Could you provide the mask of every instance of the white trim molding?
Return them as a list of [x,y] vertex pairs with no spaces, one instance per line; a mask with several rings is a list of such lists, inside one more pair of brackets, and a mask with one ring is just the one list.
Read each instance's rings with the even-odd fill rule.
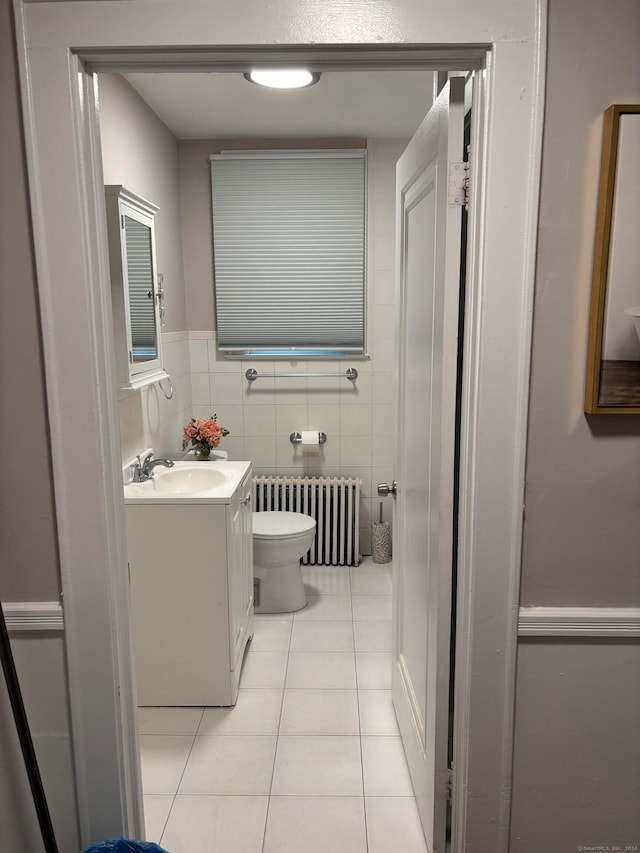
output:
[[64,618],[62,605],[59,601],[39,602],[27,602],[20,601],[6,603],[2,605],[8,632],[10,633],[31,631],[64,631]]
[[640,608],[623,608],[619,607],[601,608],[579,607],[521,607],[519,611],[518,630],[518,637],[619,637],[623,638],[640,637]]

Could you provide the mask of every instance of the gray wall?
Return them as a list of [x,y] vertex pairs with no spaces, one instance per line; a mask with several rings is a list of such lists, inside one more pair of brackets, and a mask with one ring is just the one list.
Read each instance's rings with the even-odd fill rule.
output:
[[[521,604],[604,608],[640,606],[640,416],[583,415],[584,376],[603,111],[612,103],[640,103],[640,4],[635,0],[550,0],[546,111],[535,310]],[[510,853],[570,853],[582,847],[640,845],[640,641],[622,638],[552,637],[521,640],[518,651],[511,841]]]
[[4,601],[31,600],[58,600],[60,592],[53,492],[50,475],[51,457],[48,436],[48,419],[44,386],[37,296],[31,232],[12,16],[10,0],[0,0],[0,152],[0,222],[0,390],[0,469],[2,473],[0,497],[0,598]]
[[172,133],[121,75],[101,74],[98,81],[100,108],[100,130],[104,178],[105,184],[121,184],[131,191],[149,200],[160,208],[154,219],[156,234],[156,250],[158,271],[164,274],[166,322],[163,332],[183,331],[187,327],[183,273],[183,264],[179,197],[178,144]]
[[157,268],[164,276],[166,321],[162,336],[164,367],[171,377],[175,395],[168,401],[156,384],[134,391],[118,390],[121,450],[123,464],[151,446],[159,457],[172,455],[181,448],[182,428],[191,416],[192,407],[188,336],[186,329],[186,303],[184,282],[178,158],[178,144],[174,136],[125,79],[119,75],[101,74],[99,80],[101,148],[105,184],[120,184],[160,207],[155,217]]
[[613,103],[640,103],[640,4],[635,0],[550,0],[547,91],[535,308],[521,602],[529,605],[640,606],[640,416],[584,416],[583,409],[588,321],[603,112]]
[[[11,5],[10,0],[0,0],[0,188],[0,472],[0,599],[4,602],[59,600],[60,588],[48,428],[36,286]],[[63,633],[59,632],[30,632],[12,633],[11,641],[35,749],[60,852],[80,849],[73,771]],[[0,850],[41,853],[42,843],[4,681],[0,675]]]

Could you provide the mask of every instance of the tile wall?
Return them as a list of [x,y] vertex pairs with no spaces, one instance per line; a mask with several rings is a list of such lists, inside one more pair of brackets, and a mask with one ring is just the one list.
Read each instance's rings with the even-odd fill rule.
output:
[[[368,172],[368,360],[334,361],[266,362],[225,361],[217,352],[214,331],[190,331],[189,336],[193,413],[196,418],[216,413],[220,423],[232,432],[221,445],[234,459],[250,459],[257,474],[357,476],[364,480],[361,513],[361,551],[370,554],[371,523],[378,518],[380,500],[375,495],[376,483],[393,479],[393,459],[394,391],[393,372],[394,350],[394,266],[395,164],[407,143],[403,140],[375,140],[368,140],[369,161]],[[326,432],[328,438],[319,455],[306,455],[289,441],[290,432],[309,429]],[[306,378],[306,372],[341,372],[351,365],[359,370],[359,378],[353,383],[344,378]],[[300,378],[263,378],[249,384],[243,373],[251,366],[264,373],[302,373]],[[391,520],[390,499],[384,499],[385,520]]]
[[[173,398],[167,401],[157,383],[138,391],[118,391],[122,461],[124,463],[148,447],[152,447],[157,457],[171,457],[181,450],[182,428],[192,414],[192,399],[188,331],[163,333],[163,353],[165,369],[171,377],[173,388]],[[169,393],[169,384],[165,381],[161,384]]]

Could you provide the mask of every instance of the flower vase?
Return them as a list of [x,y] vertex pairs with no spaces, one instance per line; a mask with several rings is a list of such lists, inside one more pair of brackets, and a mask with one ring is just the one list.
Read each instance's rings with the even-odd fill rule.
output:
[[204,449],[198,449],[196,452],[196,459],[199,461],[210,461],[210,453],[211,453],[210,449],[202,450]]

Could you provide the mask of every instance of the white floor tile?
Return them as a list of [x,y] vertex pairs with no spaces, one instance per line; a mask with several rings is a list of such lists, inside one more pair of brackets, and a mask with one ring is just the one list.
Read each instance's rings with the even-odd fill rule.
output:
[[287,668],[287,652],[272,652],[248,651],[244,661],[240,681],[240,688],[280,688],[284,687],[285,676]]
[[325,690],[291,689],[285,690],[280,729],[280,735],[356,735],[360,733],[359,725],[357,691],[335,689]]
[[393,706],[391,690],[365,690],[358,691],[359,714],[361,734],[372,736],[395,736],[399,734],[397,722]]
[[162,847],[173,853],[261,853],[268,805],[268,796],[197,796],[177,795],[163,838]]
[[199,707],[139,707],[138,712],[138,728],[140,734],[189,735],[195,735],[203,713],[203,708]]
[[363,574],[380,573],[392,575],[393,560],[388,563],[375,563],[371,554],[364,557],[359,565],[350,567],[350,573],[352,577],[355,575],[363,573]]
[[390,621],[392,618],[392,597],[389,595],[380,596],[366,595],[352,595],[353,617],[354,621]]
[[294,615],[294,622],[301,621],[327,620],[330,621],[348,621],[352,619],[351,602],[351,597],[348,595],[307,595],[307,605],[304,609],[297,611]]
[[290,652],[285,688],[292,689],[300,688],[317,689],[352,689],[356,688],[355,664],[354,653],[342,652]]
[[254,689],[240,688],[236,705],[232,707],[214,707],[206,708],[198,731],[198,735],[276,735],[278,731],[283,693],[283,689]]
[[423,834],[414,797],[366,797],[365,801],[368,844],[368,853],[425,853],[429,853]]
[[351,590],[353,595],[391,595],[392,591],[392,580],[390,574],[379,572],[372,572],[370,573],[362,572],[353,575],[351,581]]
[[143,798],[144,812],[145,836],[145,840],[159,844],[174,799],[174,795],[159,794],[145,794]]
[[197,736],[179,790],[181,794],[269,794],[276,743],[276,737],[268,736]]
[[392,655],[389,653],[371,652],[356,652],[356,662],[358,689],[362,690],[369,689],[390,689],[392,685]]
[[413,797],[413,792],[408,769],[400,737],[370,737],[366,736],[361,738],[362,744],[362,750],[365,796],[404,796]]
[[176,735],[139,735],[143,792],[147,794],[176,794],[194,740],[194,736]]
[[296,621],[293,625],[293,631],[291,641],[291,651],[354,651],[353,626],[352,621]]
[[273,796],[270,801],[264,849],[264,853],[324,853],[367,853],[366,840],[363,801],[360,797],[321,797],[309,796],[301,797]]
[[363,791],[362,774],[359,737],[346,736],[296,737],[290,736],[279,736],[271,793],[276,795],[319,796],[361,796]]
[[355,642],[355,650],[363,652],[391,652],[392,648],[392,623],[388,621],[377,622],[373,621],[359,621],[353,623]]
[[308,595],[314,594],[333,595],[349,595],[351,591],[350,575],[348,567],[339,567],[339,568],[320,566],[302,566],[302,576]]
[[292,619],[285,620],[280,618],[279,620],[262,620],[254,622],[254,635],[250,642],[249,651],[288,651],[290,642],[292,623]]
[[293,612],[288,613],[276,613],[272,614],[266,613],[254,613],[254,627],[256,622],[293,621]]

